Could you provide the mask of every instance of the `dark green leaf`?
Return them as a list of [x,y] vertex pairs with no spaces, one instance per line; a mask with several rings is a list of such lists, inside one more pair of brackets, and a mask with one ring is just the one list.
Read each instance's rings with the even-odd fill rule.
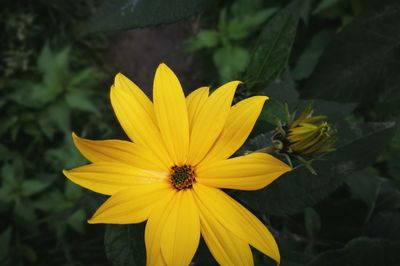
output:
[[86,214],[84,210],[82,209],[78,209],[70,216],[68,218],[66,221],[66,222],[71,228],[80,233],[83,233],[84,231],[85,222],[86,218]]
[[0,247],[1,245],[0,254],[0,263],[4,262],[7,258],[8,253],[10,248],[11,240],[12,227],[10,226],[0,233]]
[[339,2],[339,0],[322,0],[314,10],[313,13],[314,14],[318,13],[326,9],[331,7]]
[[353,198],[362,200],[368,207],[369,211],[366,220],[369,220],[370,216],[371,216],[375,206],[380,191],[382,180],[376,177],[363,172],[354,173],[347,178],[346,178],[345,182],[349,187]]
[[388,212],[383,212],[376,215],[371,220],[363,231],[363,236],[378,238],[382,238],[392,240],[400,240],[400,211],[386,211]]
[[[315,98],[320,98],[339,101],[350,101],[363,103],[364,105],[371,104],[384,99],[393,99],[394,95],[399,96],[399,87],[400,81],[398,73],[400,66],[400,62],[398,58],[400,54],[400,6],[398,4],[393,6],[389,6],[381,11],[355,21],[346,27],[343,31],[336,35],[331,43],[325,50],[316,68],[306,86],[307,91],[306,95]],[[378,90],[381,95],[381,99],[377,99],[376,94]]]
[[318,62],[319,59],[325,47],[328,43],[332,37],[333,33],[327,30],[320,32],[313,37],[309,45],[303,52],[300,56],[293,70],[293,77],[297,80],[308,78],[310,76]]
[[285,71],[281,76],[273,81],[265,90],[265,95],[269,97],[269,99],[264,106],[262,111],[261,118],[271,124],[276,125],[277,119],[281,121],[287,121],[287,116],[285,103],[289,106],[295,105],[299,100],[299,95],[295,88],[295,84],[293,79],[289,71]]
[[65,183],[65,195],[68,199],[72,200],[76,200],[80,198],[81,197],[83,192],[82,189],[82,188],[68,180],[66,180]]
[[310,237],[313,237],[320,231],[321,227],[321,220],[319,214],[312,208],[306,208],[304,211],[304,222],[307,233]]
[[112,31],[141,27],[170,23],[189,17],[206,9],[211,2],[206,0],[194,0],[190,1],[180,0],[165,1],[151,0],[113,0],[111,1],[104,1],[97,11],[95,15],[90,21],[84,31],[86,33]]
[[342,266],[352,266],[356,265],[371,266],[395,266],[400,265],[400,241],[390,241],[377,239],[363,238],[358,238],[349,242],[344,248],[325,252],[314,259],[307,265],[312,266],[335,266],[339,265]]
[[252,56],[245,75],[244,80],[247,85],[252,88],[256,86],[266,87],[270,83],[285,69],[296,33],[299,18],[299,14],[298,10],[301,6],[301,1],[294,1],[274,16],[266,25],[262,31]]
[[144,223],[140,224],[126,225],[107,225],[105,235],[105,243],[106,255],[109,260],[113,266],[138,266],[146,264],[146,254],[144,242]]
[[376,202],[375,210],[378,211],[390,211],[399,210],[400,208],[400,190],[396,187],[394,183],[387,179],[381,178],[380,191],[378,198]]
[[14,211],[17,218],[21,219],[21,224],[24,224],[25,227],[30,227],[37,222],[37,215],[30,201],[26,200],[22,201],[20,201],[15,204]]

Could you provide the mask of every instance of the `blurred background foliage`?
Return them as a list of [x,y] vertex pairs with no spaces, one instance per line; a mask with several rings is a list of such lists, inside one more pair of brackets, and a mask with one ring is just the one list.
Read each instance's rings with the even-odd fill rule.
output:
[[[312,102],[316,114],[326,115],[338,132],[337,149],[311,162],[317,176],[295,162],[295,170],[283,176],[265,189],[249,192],[227,191],[262,219],[275,236],[280,246],[283,265],[400,265],[400,130],[396,124],[400,117],[400,3],[396,0],[272,0],[192,1],[116,0],[100,2],[92,0],[62,1],[7,1],[1,3],[0,16],[1,39],[0,82],[0,168],[0,265],[144,265],[143,225],[86,225],[86,220],[104,199],[69,182],[61,175],[61,170],[86,163],[72,145],[71,132],[97,139],[114,138],[123,134],[113,116],[108,99],[108,89],[115,71],[105,60],[107,52],[113,45],[112,32],[185,20],[192,30],[179,49],[193,62],[191,72],[196,72],[200,83],[215,86],[228,80],[239,79],[244,81],[236,96],[236,100],[256,94],[264,94],[270,97],[251,136],[239,153],[259,149],[271,144],[271,132],[275,129],[277,120],[286,121],[286,103],[290,112],[300,112]],[[202,242],[194,259],[195,265],[212,265],[216,263]],[[271,261],[254,251],[255,265],[274,265]],[[161,35],[156,41],[162,46],[163,38],[174,37]]]

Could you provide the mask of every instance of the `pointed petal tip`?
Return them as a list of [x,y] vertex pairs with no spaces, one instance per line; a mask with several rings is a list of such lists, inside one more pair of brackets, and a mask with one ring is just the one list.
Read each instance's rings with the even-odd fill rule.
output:
[[226,83],[229,83],[234,84],[236,87],[241,84],[243,84],[243,82],[238,80],[234,80]]
[[87,220],[86,220],[88,224],[97,224],[98,222],[97,223],[93,217],[91,218]]
[[72,179],[71,175],[71,171],[74,169],[68,170],[64,169],[62,172],[65,177],[70,181],[74,183],[75,183]]
[[158,66],[159,69],[160,67],[163,68],[169,68],[167,64],[165,62],[161,62]]
[[263,96],[262,95],[258,96],[254,96],[246,99],[249,99],[250,101],[250,99],[258,103],[258,102],[264,104],[266,100],[267,101],[269,98],[267,96]]
[[156,77],[158,72],[159,75],[161,71],[164,75],[173,76],[174,76],[179,80],[177,76],[173,70],[166,64],[164,63],[160,63],[157,68],[156,71]]
[[71,135],[72,135],[72,139],[75,145],[76,146],[77,146],[77,142],[81,140],[81,136],[80,138],[75,132],[72,132]]
[[156,72],[160,70],[169,70],[173,71],[168,67],[168,65],[163,62],[159,64],[156,70]]
[[118,72],[115,76],[114,80],[114,84],[116,84],[123,79],[124,79],[127,77],[120,72]]

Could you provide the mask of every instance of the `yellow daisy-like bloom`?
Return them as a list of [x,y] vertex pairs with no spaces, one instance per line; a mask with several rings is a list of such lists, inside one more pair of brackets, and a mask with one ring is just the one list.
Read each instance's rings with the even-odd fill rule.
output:
[[290,170],[290,167],[272,156],[264,153],[254,153],[234,158],[229,158],[244,142],[250,133],[259,115],[267,97],[261,96],[251,97],[231,106],[236,87],[241,82],[235,81],[224,84],[209,96],[209,88],[203,87],[196,90],[185,98],[181,85],[177,77],[165,64],[160,64],[155,74],[152,103],[139,88],[122,74],[118,74],[111,89],[111,102],[116,115],[123,129],[132,141],[112,140],[94,141],[73,136],[76,147],[93,163],[63,172],[69,179],[79,185],[99,193],[111,196],[94,214],[89,223],[125,224],[138,223],[148,220],[145,231],[145,240],[148,265],[188,265],[196,252],[201,234],[211,252],[220,265],[253,265],[253,259],[249,244],[276,261],[280,261],[279,250],[273,237],[264,225],[249,211],[225,193],[220,188],[248,190],[260,189],[271,183],[280,175]]

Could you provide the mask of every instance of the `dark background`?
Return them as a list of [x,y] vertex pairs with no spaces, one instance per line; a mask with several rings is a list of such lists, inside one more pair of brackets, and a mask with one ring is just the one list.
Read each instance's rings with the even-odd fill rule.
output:
[[[155,69],[159,63],[165,62],[177,73],[186,92],[206,84],[214,88],[228,80],[240,79],[245,82],[236,95],[236,100],[252,95],[267,94],[270,98],[250,139],[242,150],[256,150],[270,144],[270,135],[278,120],[284,121],[284,103],[288,103],[290,111],[300,111],[311,102],[317,114],[325,114],[338,131],[337,150],[312,164],[319,175],[313,175],[302,166],[283,176],[266,188],[255,192],[229,192],[261,219],[274,234],[280,246],[283,265],[400,265],[400,132],[397,128],[400,104],[400,1],[379,0],[238,1],[177,0],[172,1],[116,0],[100,2],[92,0],[62,1],[33,1],[1,1],[0,6],[0,223],[0,265],[144,265],[143,224],[122,226],[87,225],[86,221],[105,198],[70,183],[62,174],[61,170],[83,165],[85,161],[72,145],[71,132],[93,139],[126,138],[115,118],[108,99],[109,89],[117,72],[122,72],[136,83],[150,96]],[[194,261],[195,265],[211,265],[216,264],[202,242]],[[254,251],[255,265],[274,265],[271,261]]]

